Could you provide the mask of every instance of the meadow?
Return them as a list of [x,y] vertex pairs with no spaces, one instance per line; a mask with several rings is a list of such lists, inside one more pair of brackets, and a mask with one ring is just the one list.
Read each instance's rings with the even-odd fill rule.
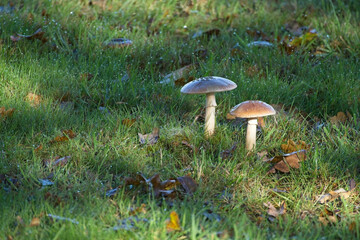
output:
[[[360,239],[360,203],[358,183],[360,179],[360,2],[355,0],[340,1],[290,0],[239,1],[213,0],[156,1],[146,0],[78,0],[0,1],[0,239]],[[216,127],[214,135],[208,138],[204,134],[205,95],[184,95],[179,91],[185,83],[204,76],[217,76],[229,79],[237,84],[237,89],[217,94]],[[256,150],[245,151],[246,121],[228,115],[233,106],[247,100],[260,100],[272,105],[277,113],[259,120]]]

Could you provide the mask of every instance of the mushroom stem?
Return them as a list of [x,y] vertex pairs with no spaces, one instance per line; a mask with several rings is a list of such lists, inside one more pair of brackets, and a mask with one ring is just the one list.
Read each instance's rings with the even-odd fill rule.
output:
[[247,130],[246,139],[246,149],[247,151],[251,151],[255,148],[256,144],[256,134],[257,122],[257,118],[253,118],[248,120]]
[[205,122],[205,136],[208,137],[212,135],[213,135],[215,127],[215,107],[217,106],[215,98],[215,93],[207,93],[206,96],[206,103]]

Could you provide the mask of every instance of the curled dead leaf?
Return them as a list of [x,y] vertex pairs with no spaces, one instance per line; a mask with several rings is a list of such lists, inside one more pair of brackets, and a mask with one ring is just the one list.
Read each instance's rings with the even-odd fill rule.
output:
[[286,213],[286,204],[284,200],[280,205],[280,208],[278,209],[275,208],[270,202],[264,203],[264,206],[268,208],[267,212],[269,216],[271,216],[275,218],[276,218],[280,215],[282,215]]
[[144,134],[138,133],[139,139],[140,144],[154,145],[158,141],[159,137],[159,130],[158,128],[154,128],[152,133],[146,134]]

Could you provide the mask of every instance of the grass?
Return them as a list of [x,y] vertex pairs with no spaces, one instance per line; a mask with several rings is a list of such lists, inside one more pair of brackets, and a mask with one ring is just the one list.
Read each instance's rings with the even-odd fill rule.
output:
[[[317,196],[342,188],[349,190],[348,181],[352,179],[359,183],[360,160],[359,147],[360,38],[358,1],[203,1],[91,1],[47,1],[2,1],[0,5],[0,107],[15,108],[13,115],[0,118],[0,239],[224,239],[358,239],[360,231],[358,187],[354,189],[350,197],[319,204]],[[225,115],[237,104],[251,98],[280,106],[277,116],[265,118],[266,124],[258,133],[257,152],[266,150],[269,158],[283,153],[280,146],[289,140],[304,141],[311,147],[299,169],[293,169],[288,173],[266,174],[271,165],[244,151],[246,127],[242,122],[227,120]],[[204,138],[203,122],[193,120],[204,111],[205,96],[182,95],[178,86],[160,83],[164,75],[192,63],[198,64],[189,74],[195,78],[210,75],[225,77],[237,83],[238,89],[217,95],[217,125],[215,135],[209,139]],[[158,172],[162,180],[190,174],[199,186],[193,196],[183,195],[181,199],[172,200],[155,197],[142,189],[124,186],[124,178],[134,176],[139,171],[149,178]],[[295,34],[285,27],[295,23],[317,30],[317,38],[304,43],[291,54],[285,53],[281,47],[265,48],[251,48],[246,45],[257,39],[255,30],[261,31],[271,40]],[[160,130],[160,140],[153,146],[139,145],[138,133],[150,133],[157,126]],[[34,33],[41,26],[47,41],[24,39],[13,43],[10,35]],[[182,230],[168,233],[165,224],[172,210],[178,213]],[[105,48],[104,43],[119,37],[130,39],[134,44],[123,48]],[[44,166],[43,161],[57,157],[72,156],[67,165],[51,168]],[[282,202],[286,202],[286,214],[269,219],[267,201],[279,209]],[[77,136],[65,142],[51,143],[53,139],[70,128]],[[194,32],[220,29],[220,35],[194,38]],[[340,112],[348,113],[347,121],[335,123],[328,119]],[[230,158],[222,158],[222,152],[232,147],[235,142],[238,146]],[[26,99],[29,93],[40,95],[42,100],[36,105]],[[52,176],[53,186],[41,186],[39,180]],[[65,220],[52,220],[47,213],[75,220],[78,224]],[[120,186],[117,194],[110,198],[105,195],[107,191]],[[34,218],[40,218],[40,226],[28,226]],[[145,210],[134,215],[131,211],[143,205]],[[127,119],[136,119],[132,127],[122,122]],[[192,151],[180,141],[186,141],[198,150]],[[130,229],[114,230],[115,225]],[[287,191],[277,193],[274,188]]]

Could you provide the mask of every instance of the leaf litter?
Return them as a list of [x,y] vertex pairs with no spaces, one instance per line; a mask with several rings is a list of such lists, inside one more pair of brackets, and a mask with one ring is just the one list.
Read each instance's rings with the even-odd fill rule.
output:
[[[145,188],[147,192],[152,192],[155,197],[163,197],[173,199],[180,197],[185,194],[191,196],[197,189],[197,183],[191,177],[187,175],[176,178],[171,178],[164,181],[161,181],[159,174],[156,174],[149,178],[146,178],[143,174],[139,173],[134,177],[129,177],[125,178],[124,186],[141,186]],[[179,185],[182,188],[178,188]]]
[[346,199],[350,197],[354,191],[356,186],[355,180],[353,179],[352,178],[349,182],[349,191],[344,190],[346,189],[341,188],[334,191],[330,191],[329,193],[323,194],[318,196],[316,202],[323,204],[336,200],[340,198]]

